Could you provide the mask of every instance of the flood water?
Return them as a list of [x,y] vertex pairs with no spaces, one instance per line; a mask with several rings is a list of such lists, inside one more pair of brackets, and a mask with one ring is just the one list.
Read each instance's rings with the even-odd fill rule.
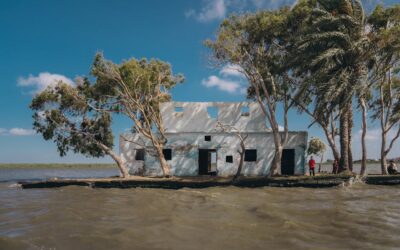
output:
[[248,188],[226,187],[199,189],[166,190],[158,189],[93,189],[86,187],[71,187],[52,189],[41,189],[21,190],[14,182],[19,179],[29,179],[29,174],[35,179],[54,177],[95,177],[115,175],[114,169],[93,170],[83,169],[40,169],[22,172],[11,169],[2,169],[0,173],[0,249],[400,249],[400,187],[375,186],[356,183],[351,186],[322,189],[290,188]]

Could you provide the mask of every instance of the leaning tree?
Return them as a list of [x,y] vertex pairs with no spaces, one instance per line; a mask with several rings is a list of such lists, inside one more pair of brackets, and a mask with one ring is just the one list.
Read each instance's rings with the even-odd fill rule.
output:
[[117,64],[105,59],[102,54],[97,54],[93,64],[91,73],[95,80],[92,84],[93,94],[98,104],[97,108],[111,112],[119,113],[125,115],[133,121],[133,130],[148,139],[155,150],[159,160],[163,173],[164,177],[170,176],[170,167],[165,159],[163,152],[164,145],[167,143],[166,133],[160,111],[160,105],[165,102],[169,101],[171,98],[169,91],[179,83],[183,82],[184,78],[181,74],[173,75],[170,64],[156,59],[148,60],[144,59],[138,60],[134,58]]
[[[214,60],[220,65],[229,64],[236,65],[238,70],[245,76],[249,83],[248,93],[250,98],[255,99],[259,104],[262,111],[265,115],[274,137],[275,152],[272,165],[270,169],[269,176],[277,174],[280,167],[283,148],[288,139],[288,112],[291,106],[290,97],[292,90],[289,76],[290,72],[284,67],[284,62],[286,51],[286,44],[288,37],[287,23],[288,19],[287,17],[290,12],[290,8],[283,8],[279,10],[269,11],[263,11],[240,15],[233,15],[226,19],[221,23],[215,40],[208,40],[204,43],[212,50]],[[283,111],[283,132],[279,131],[278,110],[280,106]]]
[[[378,5],[368,18],[369,30],[370,28],[369,36],[371,40],[371,59],[370,66],[373,85],[376,90],[370,103],[373,112],[372,119],[379,121],[381,132],[381,168],[382,174],[387,174],[387,157],[397,139],[400,137],[400,118],[399,114],[400,106],[400,80],[398,76],[400,69],[400,5],[396,5],[388,8]],[[388,135],[390,131],[394,131],[395,135],[388,143]]]
[[60,156],[65,156],[68,151],[71,151],[93,157],[101,157],[108,155],[116,162],[122,177],[129,177],[129,173],[122,158],[117,153],[113,151],[114,138],[112,133],[111,124],[112,119],[110,113],[100,111],[90,106],[91,98],[89,86],[83,82],[75,87],[59,81],[55,86],[50,86],[35,96],[31,102],[30,107],[34,112],[33,117],[34,121],[33,126],[36,131],[41,134],[45,140],[51,140],[55,142]]

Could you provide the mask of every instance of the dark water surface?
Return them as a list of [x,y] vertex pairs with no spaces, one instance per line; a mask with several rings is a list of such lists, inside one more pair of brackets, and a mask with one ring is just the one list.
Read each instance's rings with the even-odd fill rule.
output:
[[[0,184],[0,249],[194,249],[400,249],[400,187],[372,186],[356,183],[349,187],[341,187],[324,189],[286,188],[258,188],[254,189],[233,187],[221,188],[172,190],[152,189],[93,189],[85,187],[70,187],[54,189],[43,189],[21,190],[13,181],[5,182],[7,176],[14,180],[21,176],[15,175],[15,171],[3,169],[0,175],[3,180]],[[63,177],[71,177],[69,171],[75,171],[74,177],[91,177],[92,172],[76,170],[65,170]],[[54,172],[42,169],[42,175],[54,177]],[[111,168],[101,173],[106,176],[115,174]]]

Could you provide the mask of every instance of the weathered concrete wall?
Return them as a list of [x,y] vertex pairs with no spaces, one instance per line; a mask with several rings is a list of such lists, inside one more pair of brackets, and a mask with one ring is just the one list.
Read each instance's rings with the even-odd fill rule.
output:
[[[238,151],[240,147],[240,141],[235,135],[226,133],[219,133],[216,127],[218,121],[225,125],[229,125],[249,135],[245,143],[247,149],[257,149],[257,162],[244,162],[242,174],[249,176],[268,175],[274,154],[274,148],[273,135],[266,126],[266,118],[258,103],[250,102],[233,103],[217,102],[169,102],[161,105],[161,112],[168,142],[165,148],[172,148],[172,158],[169,162],[172,174],[178,176],[193,176],[198,175],[198,161],[199,149],[215,149],[217,153],[217,168],[219,176],[230,176],[236,173],[240,157]],[[121,154],[133,174],[153,176],[160,176],[162,173],[158,159],[149,141],[136,134],[120,135],[120,146]],[[307,136],[307,132],[291,132],[286,148],[295,150],[295,174],[305,174],[304,158]],[[135,149],[144,147],[147,151],[144,161],[135,161]],[[233,155],[233,163],[226,163],[226,155]],[[209,106],[217,109],[215,115],[208,111]],[[212,135],[211,141],[205,141],[204,135]]]
[[[240,150],[240,141],[235,135],[224,133],[167,133],[168,142],[165,148],[172,148],[172,159],[168,162],[171,167],[171,174],[178,176],[193,176],[198,175],[198,153],[199,149],[216,149],[217,153],[217,168],[219,176],[230,176],[235,174],[237,169],[240,157],[237,151]],[[143,174],[147,176],[160,176],[162,173],[158,159],[151,149],[151,145],[149,141],[141,138],[139,134],[126,134],[120,136],[120,146],[121,154],[128,166],[132,174]],[[257,149],[257,162],[244,162],[242,174],[248,176],[252,176],[267,175],[273,160],[274,150],[273,134],[268,132],[258,133],[250,133],[245,143],[247,149]],[[305,173],[304,162],[305,149],[307,141],[307,132],[290,132],[286,149],[295,149],[295,175],[301,175]],[[145,157],[145,161],[135,161],[135,149],[144,147],[148,148]],[[233,163],[226,163],[226,155],[233,155]],[[204,135],[211,135],[211,141],[204,141]],[[137,142],[137,144],[131,142]]]
[[[161,105],[161,111],[164,125],[167,132],[212,132],[216,130],[217,120],[224,124],[228,124],[242,131],[249,132],[263,132],[268,131],[266,124],[266,118],[261,109],[258,103],[250,102],[229,103],[221,102],[169,102]],[[207,109],[209,107],[215,107],[218,111],[217,117],[212,118]]]

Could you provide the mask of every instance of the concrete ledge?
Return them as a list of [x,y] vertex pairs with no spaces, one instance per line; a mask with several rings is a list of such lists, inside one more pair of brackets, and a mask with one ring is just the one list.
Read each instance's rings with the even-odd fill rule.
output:
[[169,189],[192,188],[203,188],[220,186],[255,187],[262,187],[266,186],[275,187],[295,187],[322,188],[333,187],[347,183],[355,177],[354,175],[326,175],[313,177],[305,176],[286,176],[268,178],[264,177],[241,177],[232,182],[232,178],[212,177],[189,177],[159,178],[137,177],[133,177],[125,179],[117,178],[87,179],[53,179],[44,181],[24,182],[20,182],[21,187],[25,189],[36,188],[52,188],[70,186],[85,186],[95,188],[160,188]]
[[400,175],[370,175],[363,177],[362,180],[363,181],[367,184],[374,185],[400,185]]

